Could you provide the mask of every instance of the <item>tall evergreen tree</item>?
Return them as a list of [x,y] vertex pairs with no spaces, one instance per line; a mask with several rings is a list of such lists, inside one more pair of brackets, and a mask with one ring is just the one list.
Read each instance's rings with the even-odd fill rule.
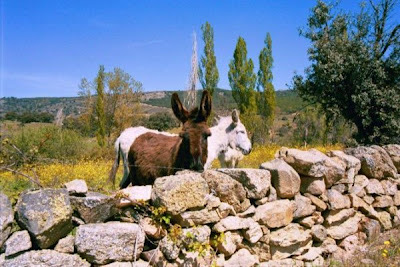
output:
[[247,60],[247,51],[246,44],[245,40],[241,37],[239,37],[234,53],[234,57],[231,61],[229,65],[229,69],[228,76],[230,84],[232,91],[232,95],[236,102],[241,113],[244,114],[255,114],[257,111],[255,88],[256,79],[256,75],[253,70],[254,70],[254,65],[251,59]]
[[207,22],[202,25],[201,29],[203,34],[204,48],[204,54],[201,58],[199,66],[199,78],[203,88],[209,91],[212,96],[217,85],[219,80],[219,73],[216,64],[216,57],[214,51],[214,33],[213,29],[210,24]]
[[274,86],[272,85],[272,81],[273,77],[272,72],[273,61],[272,54],[272,42],[271,37],[268,32],[264,41],[265,47],[261,51],[259,57],[259,64],[260,68],[258,72],[258,82],[257,87],[258,95],[257,99],[258,113],[264,117],[267,121],[269,125],[272,125],[273,119],[274,121],[276,103]]
[[104,81],[105,77],[104,66],[102,65],[101,64],[98,74],[96,78],[96,90],[97,94],[96,105],[95,109],[97,117],[97,129],[96,134],[99,146],[104,146],[105,144],[105,135],[106,119],[104,109],[105,98],[104,89]]

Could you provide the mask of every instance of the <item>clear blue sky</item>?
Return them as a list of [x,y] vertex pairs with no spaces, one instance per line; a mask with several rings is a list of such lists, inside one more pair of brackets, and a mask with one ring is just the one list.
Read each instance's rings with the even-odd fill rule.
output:
[[[276,89],[286,89],[295,71],[301,73],[308,64],[307,53],[308,41],[298,34],[299,27],[305,26],[311,7],[315,5],[315,1],[306,0],[252,1],[138,1],[60,1],[0,0],[1,10],[1,69],[0,96],[30,97],[47,96],[76,96],[81,77],[94,78],[101,63],[108,71],[115,67],[121,68],[143,83],[144,91],[165,90],[184,90],[188,81],[192,43],[192,32],[196,30],[200,57],[203,47],[200,28],[205,21],[209,21],[214,29],[215,50],[220,77],[218,87],[229,89],[228,68],[238,37],[242,36],[247,43],[248,55],[255,63],[255,71],[258,71],[258,55],[267,31],[272,35],[274,64],[273,71],[274,78],[273,83]],[[346,1],[342,5],[345,9],[354,10],[358,8],[357,1]]]

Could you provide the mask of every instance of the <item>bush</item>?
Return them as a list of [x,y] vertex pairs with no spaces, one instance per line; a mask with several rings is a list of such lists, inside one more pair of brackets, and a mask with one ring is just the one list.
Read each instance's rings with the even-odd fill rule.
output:
[[161,131],[165,131],[169,129],[177,127],[179,124],[175,118],[173,117],[168,113],[163,113],[159,112],[161,113],[156,113],[151,115],[145,123],[145,126],[151,129],[155,129]]

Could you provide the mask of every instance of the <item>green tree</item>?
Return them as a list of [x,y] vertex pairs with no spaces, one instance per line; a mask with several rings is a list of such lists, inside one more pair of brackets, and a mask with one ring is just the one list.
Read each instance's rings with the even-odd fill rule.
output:
[[302,98],[311,103],[319,103],[328,121],[338,114],[342,115],[346,120],[354,123],[357,128],[356,141],[363,143],[375,143],[379,144],[400,143],[400,25],[390,19],[397,0],[383,0],[376,4],[370,0],[369,7],[362,5],[359,14],[349,15],[343,11],[337,10],[335,6],[329,5],[319,0],[313,10],[308,20],[307,27],[299,33],[311,41],[311,46],[308,51],[311,64],[305,71],[305,78],[297,74],[294,78],[294,87],[299,93]]
[[247,60],[247,51],[246,44],[245,40],[241,37],[239,37],[234,53],[234,57],[231,61],[229,65],[229,71],[228,76],[230,84],[232,91],[232,95],[234,99],[237,104],[239,109],[242,114],[256,114],[257,110],[256,99],[255,85],[256,81],[256,75],[253,70],[254,69],[254,65],[251,59]]
[[276,104],[274,87],[272,84],[273,75],[272,74],[273,59],[272,54],[272,41],[271,37],[268,32],[264,41],[265,47],[261,51],[259,57],[259,64],[260,68],[258,72],[258,77],[257,90],[258,95],[257,99],[258,113],[265,118],[269,126],[271,126],[273,122],[275,114],[275,108]]
[[96,90],[97,94],[95,110],[97,119],[97,128],[96,135],[98,142],[99,146],[103,146],[105,145],[106,125],[105,106],[104,101],[105,103],[104,83],[105,77],[104,67],[102,64],[99,69],[98,74],[96,80]]
[[212,96],[214,92],[219,80],[219,73],[216,64],[216,57],[214,51],[214,32],[212,27],[207,21],[201,28],[203,36],[204,46],[204,54],[201,58],[199,66],[199,78],[203,88],[209,91]]

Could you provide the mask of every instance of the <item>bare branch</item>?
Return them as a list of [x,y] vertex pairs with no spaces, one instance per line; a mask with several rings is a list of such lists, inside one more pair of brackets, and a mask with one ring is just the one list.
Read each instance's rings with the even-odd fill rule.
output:
[[40,188],[44,187],[37,181],[36,180],[36,179],[26,174],[10,168],[8,167],[0,167],[0,169],[1,169],[15,173],[24,177],[28,179],[33,183],[40,187]]

